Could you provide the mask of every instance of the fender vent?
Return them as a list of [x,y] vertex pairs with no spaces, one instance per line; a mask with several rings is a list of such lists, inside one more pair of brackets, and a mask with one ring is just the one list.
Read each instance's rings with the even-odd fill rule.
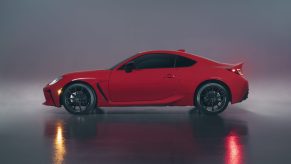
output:
[[103,98],[107,101],[108,101],[108,100],[103,91],[100,85],[98,84],[100,83],[97,83],[97,87]]

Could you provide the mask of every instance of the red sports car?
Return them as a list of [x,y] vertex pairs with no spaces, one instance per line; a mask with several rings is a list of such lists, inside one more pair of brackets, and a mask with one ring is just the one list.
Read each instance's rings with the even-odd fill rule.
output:
[[87,113],[97,107],[130,106],[195,106],[205,114],[217,114],[225,110],[229,103],[237,103],[246,99],[248,95],[248,82],[244,77],[242,73],[242,64],[235,65],[220,63],[195,55],[188,53],[183,50],[172,51],[170,50],[153,50],[139,53],[121,62],[109,69],[105,70],[100,70],[77,72],[62,75],[51,82],[43,89],[46,101],[42,104],[59,107],[64,106],[67,111],[73,114],[82,114]]

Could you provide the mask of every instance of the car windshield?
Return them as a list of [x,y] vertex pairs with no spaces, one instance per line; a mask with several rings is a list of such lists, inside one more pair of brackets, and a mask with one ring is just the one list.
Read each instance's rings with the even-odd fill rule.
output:
[[113,70],[114,69],[122,63],[129,59],[130,58],[134,56],[136,55],[134,55],[130,57],[125,59],[126,60],[121,60],[123,61],[119,62],[110,68],[109,69],[109,70]]

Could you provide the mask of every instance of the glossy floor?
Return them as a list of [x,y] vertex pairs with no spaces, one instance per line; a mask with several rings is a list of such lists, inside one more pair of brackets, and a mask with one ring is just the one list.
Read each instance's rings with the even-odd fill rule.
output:
[[70,115],[62,109],[42,106],[39,101],[43,100],[40,92],[34,92],[39,86],[27,86],[19,93],[7,86],[1,89],[2,93],[0,99],[1,104],[0,123],[0,163],[180,163],[224,163],[231,164],[254,163],[291,163],[290,153],[291,121],[290,101],[287,92],[287,97],[280,99],[269,99],[263,91],[261,98],[253,97],[239,105],[232,105],[222,114],[218,116],[208,116],[200,115],[196,112],[191,111],[189,107],[173,107],[103,108],[105,114],[96,114],[81,116]]

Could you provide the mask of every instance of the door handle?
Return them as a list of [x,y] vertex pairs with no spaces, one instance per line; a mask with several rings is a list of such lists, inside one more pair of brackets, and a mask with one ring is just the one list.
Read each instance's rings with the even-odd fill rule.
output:
[[167,78],[175,78],[175,75],[171,74],[168,74],[164,77]]

